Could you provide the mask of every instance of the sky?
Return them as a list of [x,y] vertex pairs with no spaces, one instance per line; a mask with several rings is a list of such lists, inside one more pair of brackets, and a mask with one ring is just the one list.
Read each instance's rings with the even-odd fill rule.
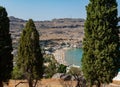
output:
[[[85,7],[89,2],[89,0],[0,0],[0,5],[6,8],[8,15],[9,16],[13,16],[19,18],[21,18],[27,20],[31,18],[34,20],[40,20],[38,21],[42,20],[40,21],[47,20],[51,20],[55,18],[82,18],[86,19],[86,11]],[[120,0],[117,0],[118,4],[118,16],[120,16]]]

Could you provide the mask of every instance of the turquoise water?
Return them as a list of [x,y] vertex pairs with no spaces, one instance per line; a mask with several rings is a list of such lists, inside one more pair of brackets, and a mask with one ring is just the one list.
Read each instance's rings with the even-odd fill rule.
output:
[[65,60],[68,64],[72,64],[79,65],[80,67],[81,63],[82,53],[82,49],[81,48],[77,49],[79,48],[72,48],[74,49],[70,49],[65,52]]
[[[77,49],[79,48],[73,48],[75,49],[70,49],[65,52],[65,60],[68,64],[69,65],[74,64],[80,66],[81,65],[81,61],[82,55],[83,52],[81,48]],[[119,70],[120,72],[120,69]]]

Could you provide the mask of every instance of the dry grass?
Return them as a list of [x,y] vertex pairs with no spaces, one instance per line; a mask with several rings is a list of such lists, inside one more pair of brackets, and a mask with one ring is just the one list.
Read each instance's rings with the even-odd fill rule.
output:
[[[113,83],[118,85],[120,85],[120,81],[115,81],[114,79]],[[119,86],[119,87],[120,87],[120,86]]]
[[[37,87],[75,87],[77,82],[75,81],[64,81],[60,79],[42,79],[42,80],[38,82]],[[10,79],[9,84],[8,86],[6,85],[3,87],[16,87],[14,86],[20,82],[28,82],[25,80],[11,80]],[[113,81],[113,83],[108,84],[110,85],[100,86],[103,87],[120,87],[120,81]],[[28,87],[28,83],[22,83],[17,86],[18,87]],[[95,87],[97,86],[92,86]]]
[[[76,81],[64,81],[60,79],[42,79],[42,80],[38,82],[37,87],[75,87],[76,85]],[[9,85],[8,87],[16,87],[14,86],[20,82],[28,82],[25,80],[10,80]],[[18,87],[28,87],[28,83],[22,83],[17,86]]]

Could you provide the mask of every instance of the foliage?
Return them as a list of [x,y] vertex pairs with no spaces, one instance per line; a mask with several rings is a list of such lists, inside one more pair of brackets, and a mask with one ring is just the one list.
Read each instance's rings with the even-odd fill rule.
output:
[[75,67],[71,67],[68,73],[72,74],[73,75],[81,76],[82,74],[82,72],[80,68]]
[[18,66],[14,66],[13,69],[12,75],[12,79],[25,79],[25,77],[23,75],[22,71],[19,70]]
[[39,42],[39,35],[38,31],[37,31],[33,21],[31,18],[27,23],[24,30],[23,30],[20,40],[18,50],[18,58],[16,64],[17,62],[17,66],[23,74],[28,81],[29,82],[29,86],[33,84],[30,84],[33,82],[30,82],[34,80],[34,79],[38,80],[38,79],[42,78],[43,74],[43,56],[42,56],[40,47]]
[[12,63],[13,57],[13,55],[11,53],[13,49],[12,48],[12,42],[9,31],[9,18],[7,17],[7,13],[5,8],[1,7],[0,8],[0,84],[1,82],[2,81],[6,81],[11,78],[11,74],[13,66],[13,61]]
[[58,71],[56,72],[61,73],[66,73],[66,67],[68,67],[62,64],[61,63],[58,67]]
[[45,70],[44,69],[45,78],[51,78],[56,72],[57,74],[57,70],[58,64],[57,62],[52,54],[46,54],[45,56],[44,54],[44,59],[45,61],[43,62],[49,65],[44,66]]
[[57,63],[57,62],[54,57],[54,55],[50,54],[47,54],[43,55],[44,59],[44,63],[51,62],[52,62],[52,61]]
[[96,84],[98,85],[98,87],[103,83],[108,83],[112,82],[113,76],[114,78],[116,74],[117,75],[119,67],[118,65],[120,61],[119,61],[120,56],[119,47],[119,39],[118,32],[119,34],[117,23],[118,25],[117,12],[117,5],[116,0],[90,0],[90,2],[87,7],[86,9],[87,11],[87,18],[85,23],[85,27],[84,32],[85,30],[85,37],[83,41],[83,52],[82,65],[82,69],[85,77],[88,82],[90,82],[91,85]]
[[74,75],[74,77],[77,82],[77,83],[76,87],[86,87],[86,81],[84,77],[83,78],[83,74],[80,68],[76,67],[70,67],[68,74],[71,74],[73,77]]
[[45,68],[45,78],[51,78],[56,72],[57,74],[57,68],[55,63],[54,62],[50,62],[48,66],[46,67]]
[[[45,78],[50,78],[56,73],[66,73],[66,67],[68,67],[62,64],[59,64],[54,57],[54,55],[50,54],[46,54],[42,57],[44,57],[44,61],[45,67],[44,65],[45,71],[44,70]],[[46,64],[47,64],[47,65],[46,66]]]

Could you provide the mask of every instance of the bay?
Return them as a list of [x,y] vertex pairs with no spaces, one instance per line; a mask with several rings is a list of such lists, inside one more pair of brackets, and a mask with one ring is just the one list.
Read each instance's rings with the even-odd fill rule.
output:
[[[76,65],[81,66],[82,53],[83,53],[82,49],[80,48],[71,48],[73,49],[69,49],[65,51],[65,61],[66,61],[68,65],[72,65],[72,64]],[[120,68],[119,71],[120,73]]]
[[74,64],[80,66],[81,65],[81,61],[82,55],[83,52],[81,48],[71,48],[73,49],[69,49],[65,51],[65,61],[66,61],[68,65]]

